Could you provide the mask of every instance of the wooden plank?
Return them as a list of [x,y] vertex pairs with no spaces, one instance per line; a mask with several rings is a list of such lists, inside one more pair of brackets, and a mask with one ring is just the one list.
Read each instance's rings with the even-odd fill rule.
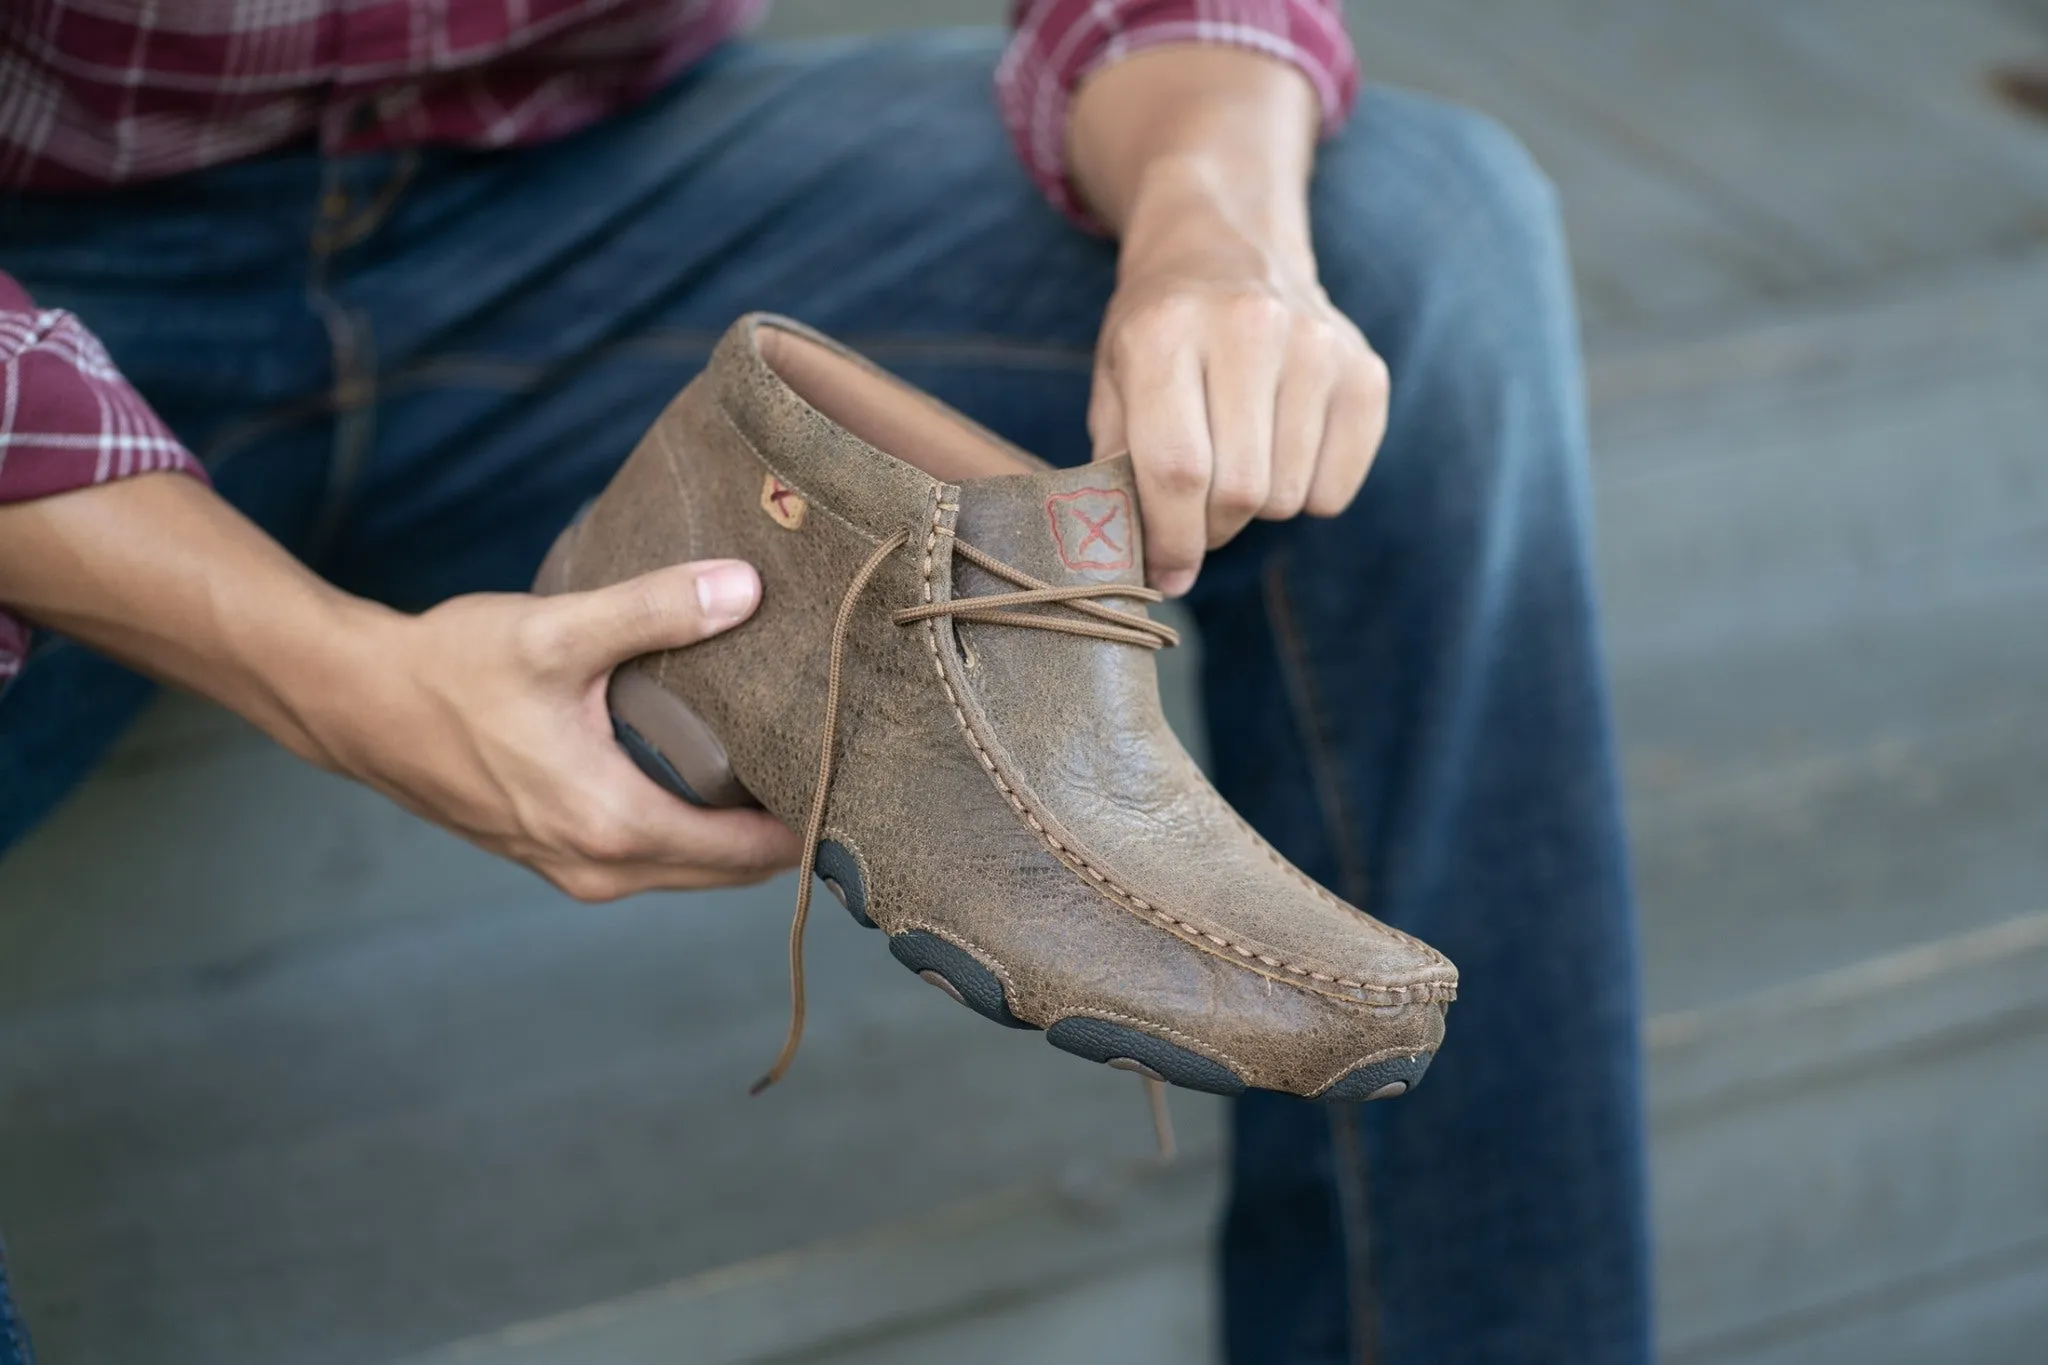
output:
[[1494,44],[1475,41],[1435,6],[1420,7],[1395,0],[1368,0],[1347,10],[1367,79],[1418,89],[1482,110],[1500,120],[1523,140],[1560,191],[1588,333],[1597,341],[1627,335],[1651,320],[1690,313],[1721,311],[1813,283],[1813,269],[1697,180],[1644,153],[1633,138],[1543,71]]
[[[1653,1116],[1662,1247],[1661,1306],[1670,1358],[1695,1362],[1764,1359],[1922,1359],[1894,1346],[1869,1355],[1827,1356],[1801,1342],[1836,1344],[1875,1306],[1919,1298],[1924,1309],[2016,1276],[2033,1279],[2048,1260],[2048,1160],[2048,1101],[2038,1082],[2048,1058],[2048,915],[1943,945],[1658,1027],[1668,1036],[1654,1054]],[[2048,1299],[2023,1310],[2001,1301],[1977,1306],[1984,1325],[1950,1319],[1934,1358],[1993,1359],[1964,1349],[1972,1339],[2012,1338],[2018,1316],[2035,1333],[2048,1329]]]
[[1047,1362],[1112,1360],[1118,1365],[1206,1365],[1220,1358],[1220,1343],[1214,1339],[1213,1264],[1200,1254],[1143,1262],[1096,1282],[902,1337],[813,1357],[815,1365],[983,1365],[1043,1365]]
[[[1123,1168],[1086,1185],[1072,1182],[1018,1190],[851,1241],[729,1267],[671,1286],[462,1342],[417,1358],[410,1365],[671,1365],[686,1346],[691,1365],[739,1365],[764,1361],[905,1362],[967,1358],[992,1364],[1059,1359],[1050,1332],[1076,1333],[1079,1359],[1198,1363],[1207,1348],[1207,1313],[1200,1311],[1200,1269],[1217,1211],[1217,1162],[1211,1154],[1165,1169],[1152,1164]],[[965,1358],[946,1354],[968,1344],[975,1349]]]
[[1999,1365],[2036,1360],[2048,1325],[2048,1244],[2038,1243],[1940,1268],[1915,1279],[1748,1331],[1707,1339],[1666,1355],[1667,1365],[1840,1365],[1923,1365],[1930,1361],[1965,1361]]
[[[1987,1348],[2048,1330],[2048,1300],[2030,1292],[2048,1272],[2048,1167],[2036,1159],[2048,1137],[2048,1101],[2026,1082],[2048,1059],[2048,915],[2037,915],[1724,1004],[1660,1017],[1649,1028],[1667,1358],[1693,1364],[2020,1358]],[[454,1345],[410,1365],[553,1365],[566,1361],[667,1362],[687,1342],[694,1363],[1058,1360],[1046,1343],[1078,1329],[1071,1359],[1180,1359],[1198,1263],[1189,1248],[1212,1211],[1202,1160],[1187,1170],[1113,1175],[1097,1197],[1110,1213],[1078,1225],[1058,1190],[1015,1194],[840,1245],[776,1257]],[[1146,1331],[1105,1338],[1119,1305]],[[1129,1277],[1095,1285],[1096,1266],[1132,1266]],[[1192,1220],[1176,1181],[1203,1190]]]
[[2048,872],[2048,568],[2048,387],[2048,258],[2035,255],[1836,303],[1606,353],[1593,366],[1601,577],[1644,906],[1647,987],[1657,1008],[1687,1007],[2029,910]]
[[[234,972],[18,1010],[0,1025],[0,1204],[26,1304],[54,1355],[105,1362],[362,1361],[409,1349],[957,1203],[994,1189],[1146,1157],[1152,1145],[1142,1088],[1124,1075],[1078,1064],[1036,1036],[995,1029],[914,980],[845,915],[821,916],[811,929],[811,1026],[797,1071],[759,1100],[744,1089],[779,1044],[787,1005],[782,944],[786,914],[731,895],[593,909],[540,905],[345,938]],[[1196,1149],[1219,1141],[1221,1102],[1176,1096],[1182,1136]]]
[[1948,0],[1932,5],[1916,0],[1747,0],[1753,14],[1782,33],[1788,46],[1817,63],[1884,83],[1902,104],[1978,146],[1995,148],[1999,156],[2030,168],[2036,177],[2048,176],[2048,125],[1992,94],[1988,78],[1995,68],[2048,61],[2048,9],[2025,0]]
[[1764,17],[1766,7],[1748,0],[1645,4],[1635,0],[1444,0],[1442,20],[1461,22],[1464,41],[1508,52],[1675,173],[1690,177],[1816,276],[1846,283],[2035,241],[2048,206],[2048,177],[2036,160],[1927,116],[1882,73],[1852,63],[1824,62]]

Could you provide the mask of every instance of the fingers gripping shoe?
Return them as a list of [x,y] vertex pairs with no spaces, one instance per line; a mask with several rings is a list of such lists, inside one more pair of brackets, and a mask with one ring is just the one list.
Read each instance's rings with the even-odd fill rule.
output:
[[759,611],[740,627],[689,648],[642,657],[617,671],[610,696],[621,740],[650,774],[691,799],[717,805],[755,801],[805,833],[806,859],[791,942],[793,1018],[789,1041],[763,1085],[788,1066],[802,1026],[801,942],[813,871],[913,971],[977,1013],[1011,1027],[1040,1029],[1062,1050],[1189,1088],[1231,1095],[1249,1086],[1340,1101],[1394,1096],[1417,1084],[1441,1038],[1457,972],[1438,952],[1334,897],[1278,855],[1211,788],[1164,722],[1151,653],[1174,635],[1147,616],[1136,492],[1127,458],[1054,470],[795,322],[755,314],[740,320],[542,567],[538,591],[589,589],[684,560],[733,556],[757,565],[765,588]]

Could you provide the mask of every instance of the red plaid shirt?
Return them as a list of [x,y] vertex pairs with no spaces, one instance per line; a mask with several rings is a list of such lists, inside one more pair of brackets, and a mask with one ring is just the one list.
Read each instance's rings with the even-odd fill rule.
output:
[[[335,155],[402,145],[506,146],[558,137],[638,101],[758,16],[764,0],[0,0],[0,187],[10,191],[94,187],[157,178],[245,157],[311,134]],[[1294,62],[1315,86],[1329,127],[1343,118],[1355,93],[1356,68],[1335,0],[1012,0],[1015,35],[996,72],[997,102],[1026,165],[1054,203],[1075,214],[1064,165],[1065,108],[1075,84],[1094,68],[1151,45],[1192,41],[1246,46]],[[65,312],[39,310],[14,281],[0,272],[0,503],[24,500],[158,469],[199,473],[196,462],[115,369],[91,334]],[[0,683],[20,668],[26,628],[0,611]]]

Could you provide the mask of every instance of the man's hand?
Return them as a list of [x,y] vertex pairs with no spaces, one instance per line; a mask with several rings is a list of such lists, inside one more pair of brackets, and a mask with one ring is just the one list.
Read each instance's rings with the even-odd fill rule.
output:
[[516,594],[461,596],[414,618],[344,594],[326,584],[195,479],[153,474],[0,508],[0,600],[83,643],[234,709],[304,759],[366,782],[417,813],[537,872],[579,900],[604,900],[654,888],[691,889],[754,882],[797,862],[799,839],[762,811],[695,809],[639,773],[612,738],[605,687],[615,665],[646,652],[692,644],[747,619],[759,599],[758,577],[745,563],[714,561],[668,568],[603,590],[548,598]]
[[1154,585],[1173,596],[1191,587],[1205,552],[1226,542],[1254,517],[1337,516],[1356,496],[1385,430],[1388,395],[1387,369],[1353,324],[1332,306],[1317,281],[1307,222],[1307,190],[1316,109],[1307,81],[1291,67],[1255,53],[1219,47],[1173,46],[1140,53],[1085,81],[1070,112],[1070,151],[1076,187],[1120,239],[1119,280],[1101,331],[1089,420],[1096,457],[1131,452],[1143,507],[1148,573]]
[[381,662],[352,695],[329,687],[303,716],[319,759],[488,850],[530,867],[577,900],[600,901],[654,889],[696,889],[752,883],[796,864],[800,841],[784,824],[760,810],[702,810],[672,796],[638,771],[613,739],[604,695],[613,668],[641,654],[695,643],[747,619],[759,601],[759,577],[738,561],[708,561],[665,569],[602,590],[552,597],[478,595],[455,598],[415,618],[392,618],[379,633]]

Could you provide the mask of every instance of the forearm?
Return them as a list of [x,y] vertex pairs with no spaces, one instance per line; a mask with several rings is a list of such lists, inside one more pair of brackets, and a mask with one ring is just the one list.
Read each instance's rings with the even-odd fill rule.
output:
[[1148,578],[1171,596],[1191,587],[1206,551],[1230,541],[1250,519],[1339,514],[1354,498],[1385,426],[1387,371],[1355,324],[1334,308],[1319,283],[1310,232],[1309,183],[1322,108],[1301,68],[1239,48],[1181,45],[1152,48],[1107,66],[1082,83],[1069,110],[1067,160],[1071,187],[1120,240],[1117,287],[1105,312],[1087,421],[1097,457],[1129,452],[1143,509]]
[[244,716],[304,758],[329,764],[307,721],[310,700],[347,689],[347,674],[393,614],[325,584],[204,484],[180,475],[149,475],[0,506],[0,603],[43,625],[169,683],[207,697]]
[[1268,255],[1268,268],[1314,271],[1306,202],[1319,110],[1310,82],[1293,66],[1248,50],[1219,46],[1177,45],[1151,49],[1105,67],[1084,81],[1075,94],[1068,125],[1070,174],[1087,207],[1119,238],[1125,257],[1149,260],[1174,253],[1190,235],[1226,232],[1250,250]]

